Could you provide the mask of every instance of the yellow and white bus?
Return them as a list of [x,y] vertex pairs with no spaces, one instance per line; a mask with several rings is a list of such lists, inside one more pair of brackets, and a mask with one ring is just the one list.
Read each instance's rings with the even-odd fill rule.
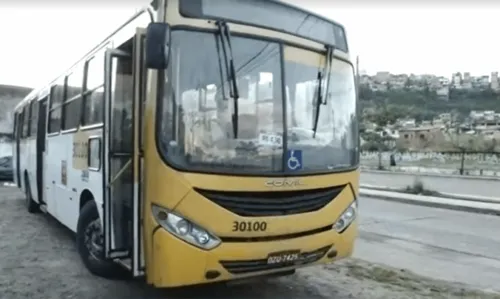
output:
[[173,287],[261,276],[292,274],[297,268],[333,262],[351,256],[357,232],[357,200],[359,184],[359,162],[355,72],[349,54],[344,28],[337,23],[280,1],[260,0],[158,0],[143,9],[53,81],[31,92],[15,109],[14,171],[16,184],[25,192],[27,210],[32,213],[40,211],[50,214],[75,233],[78,250],[86,267],[97,276],[109,277],[126,268],[134,276],[145,276],[148,283],[158,287]]

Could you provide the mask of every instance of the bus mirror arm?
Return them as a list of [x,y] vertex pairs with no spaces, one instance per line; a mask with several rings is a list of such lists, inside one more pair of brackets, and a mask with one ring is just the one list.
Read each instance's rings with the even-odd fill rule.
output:
[[167,68],[169,57],[170,32],[170,28],[168,24],[160,22],[155,22],[149,24],[147,28],[145,46],[146,66],[148,69],[163,70]]

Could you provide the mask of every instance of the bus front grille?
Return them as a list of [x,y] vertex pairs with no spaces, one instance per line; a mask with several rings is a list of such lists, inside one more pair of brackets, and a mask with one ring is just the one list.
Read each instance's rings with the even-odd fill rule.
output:
[[229,272],[232,274],[244,274],[262,271],[275,270],[289,267],[298,266],[309,264],[317,261],[324,257],[327,252],[331,247],[331,245],[308,252],[301,252],[299,261],[277,264],[273,264],[269,265],[267,262],[267,258],[263,259],[251,260],[229,261],[219,261],[222,266]]
[[220,206],[240,216],[253,217],[278,216],[297,214],[316,211],[322,208],[332,201],[346,186],[346,185],[332,187],[319,189],[290,191],[252,192],[226,191],[218,191],[195,189],[198,193]]

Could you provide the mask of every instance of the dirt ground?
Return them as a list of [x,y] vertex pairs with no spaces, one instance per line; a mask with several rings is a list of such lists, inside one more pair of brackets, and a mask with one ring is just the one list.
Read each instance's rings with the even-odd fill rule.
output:
[[466,289],[444,282],[427,279],[405,271],[367,263],[360,260],[353,259],[322,267],[306,268],[292,276],[244,283],[240,284],[194,287],[183,289],[160,290],[149,287],[142,281],[112,281],[92,276],[84,267],[75,251],[74,236],[54,219],[46,215],[29,215],[23,204],[23,196],[13,187],[0,187],[0,298],[4,299],[32,298],[43,299],[47,298],[62,299],[70,298],[87,299],[115,299],[140,298],[144,299],[163,298],[215,298],[219,299],[230,298],[313,298],[364,299],[465,298],[500,299],[500,295],[483,293]]

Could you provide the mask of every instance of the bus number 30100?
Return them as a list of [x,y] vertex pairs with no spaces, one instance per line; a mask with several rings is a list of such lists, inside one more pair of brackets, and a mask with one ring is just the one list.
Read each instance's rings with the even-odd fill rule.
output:
[[245,222],[243,221],[234,221],[233,224],[233,231],[266,231],[267,227],[267,223],[265,222],[261,222],[255,221],[257,222],[249,221]]

